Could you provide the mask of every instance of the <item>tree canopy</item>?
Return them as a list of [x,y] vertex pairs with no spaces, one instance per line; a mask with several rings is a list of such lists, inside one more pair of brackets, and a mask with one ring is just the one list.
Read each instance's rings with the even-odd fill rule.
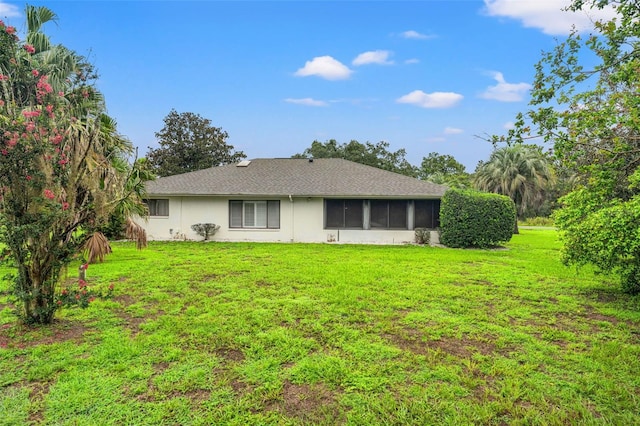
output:
[[423,180],[427,180],[439,184],[443,184],[453,188],[465,188],[470,187],[470,176],[466,171],[465,166],[457,161],[452,155],[442,155],[436,152],[430,152],[428,156],[423,158],[420,168],[417,171],[417,177]]
[[155,149],[149,148],[147,155],[148,164],[158,176],[169,176],[237,162],[247,157],[242,151],[235,151],[232,145],[227,144],[228,133],[220,128],[212,126],[211,121],[197,114],[190,112],[179,113],[175,110],[171,110],[169,114],[164,118],[164,128],[155,134],[160,147]]
[[636,0],[574,0],[568,8],[572,11],[611,7],[617,12],[612,20],[595,22],[595,32],[585,37],[575,32],[550,52],[545,53],[537,65],[530,110],[518,116],[517,127],[504,138],[495,139],[519,142],[530,137],[542,137],[553,145],[555,153],[565,167],[577,173],[577,188],[562,199],[562,207],[557,213],[555,222],[559,229],[563,243],[563,258],[567,264],[593,263],[605,271],[619,272],[626,291],[640,293],[640,217],[637,207],[640,203],[640,188],[638,181],[640,158],[640,10]]
[[495,149],[487,162],[481,163],[476,170],[473,179],[474,186],[480,190],[505,195],[513,200],[518,210],[518,215],[523,215],[527,208],[540,204],[544,201],[544,192],[554,180],[554,175],[549,163],[539,147],[531,145],[516,144]]
[[383,141],[373,144],[369,142],[361,143],[356,140],[352,140],[348,143],[340,144],[335,139],[331,139],[324,143],[317,141],[312,142],[311,146],[302,153],[293,155],[292,158],[342,158],[351,161],[410,176],[415,177],[417,172],[415,167],[410,164],[406,159],[406,152],[403,148],[396,151],[390,151],[388,142]]

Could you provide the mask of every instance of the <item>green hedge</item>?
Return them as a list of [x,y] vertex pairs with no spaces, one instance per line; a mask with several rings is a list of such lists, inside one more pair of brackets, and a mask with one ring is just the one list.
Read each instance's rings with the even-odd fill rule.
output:
[[485,248],[499,245],[510,240],[514,232],[516,220],[516,209],[512,200],[508,197],[496,194],[478,192],[470,190],[450,189],[443,196],[441,205],[440,216],[441,234],[440,239],[441,243],[450,247],[474,247]]

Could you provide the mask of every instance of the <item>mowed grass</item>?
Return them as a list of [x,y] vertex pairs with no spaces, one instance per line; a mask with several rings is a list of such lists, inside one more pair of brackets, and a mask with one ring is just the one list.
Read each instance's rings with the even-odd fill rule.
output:
[[115,243],[107,262],[88,268],[89,285],[102,290],[115,283],[115,299],[95,301],[89,309],[61,311],[54,326],[29,329],[15,324],[5,281],[0,286],[0,419],[3,424],[107,425],[314,424],[384,425],[467,424],[640,424],[640,300],[620,293],[614,279],[560,265],[556,231],[525,229],[502,250],[462,250],[409,246],[298,244],[205,243],[187,242],[153,243],[141,252],[128,243]]

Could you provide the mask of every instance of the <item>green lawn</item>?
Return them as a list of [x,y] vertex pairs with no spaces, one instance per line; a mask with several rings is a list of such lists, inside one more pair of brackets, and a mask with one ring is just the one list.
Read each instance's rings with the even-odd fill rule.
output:
[[[115,299],[94,302],[88,310],[62,310],[54,326],[29,329],[16,325],[4,282],[0,283],[0,424],[138,425],[285,424],[419,425],[430,424],[640,424],[640,299],[620,294],[613,277],[594,275],[591,270],[566,268],[558,262],[558,244],[555,231],[525,229],[503,250],[460,250],[411,246],[367,246],[312,244],[187,243],[152,243],[145,251],[136,251],[132,244],[118,243],[105,263],[88,268],[89,284],[101,290],[115,282]],[[76,265],[70,268],[70,280],[76,272]]]

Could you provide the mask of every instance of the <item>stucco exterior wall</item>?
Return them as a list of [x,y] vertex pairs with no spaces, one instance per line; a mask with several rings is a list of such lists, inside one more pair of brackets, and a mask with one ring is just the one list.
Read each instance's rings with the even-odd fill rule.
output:
[[414,230],[372,230],[350,229],[324,229],[324,206],[322,198],[270,198],[234,197],[230,199],[255,200],[276,199],[280,200],[280,229],[255,229],[245,228],[241,229],[229,227],[229,198],[223,197],[163,197],[169,199],[169,217],[151,216],[147,221],[137,220],[146,230],[150,240],[165,240],[178,239],[201,240],[202,238],[191,230],[191,225],[198,223],[215,223],[221,227],[211,239],[217,241],[304,242],[337,243],[404,244],[414,242]]

